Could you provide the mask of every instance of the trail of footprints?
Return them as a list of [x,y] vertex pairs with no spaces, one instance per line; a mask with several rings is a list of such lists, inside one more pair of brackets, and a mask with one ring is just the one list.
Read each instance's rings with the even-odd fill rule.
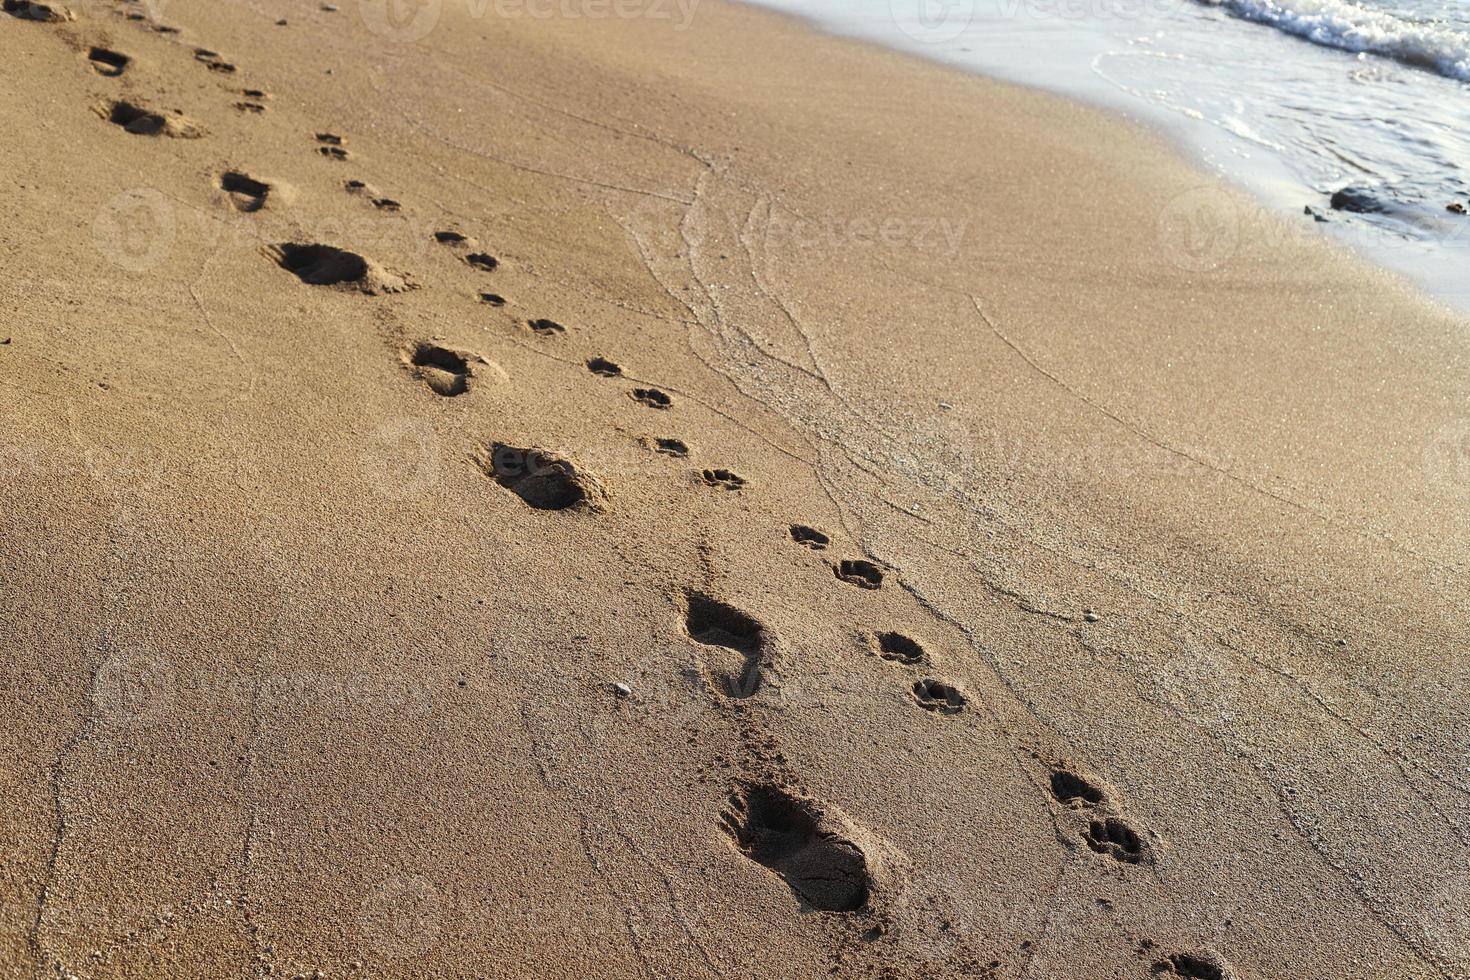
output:
[[[837,809],[803,792],[768,732],[749,720],[747,704],[761,691],[778,652],[770,633],[757,619],[712,594],[690,589],[683,595],[684,632],[703,652],[713,688],[741,723],[741,739],[753,773],[737,777],[719,822],[739,852],[782,878],[803,907],[834,914],[855,914],[874,925],[866,939],[881,935],[885,927],[879,907],[881,857],[865,832]],[[599,513],[608,506],[608,491],[595,476],[546,449],[496,442],[474,453],[474,460],[489,480],[532,510]],[[1149,840],[1131,823],[1111,786],[1073,766],[1048,763],[1047,788],[1080,844],[1099,856],[1126,865],[1151,864],[1156,858]],[[315,242],[282,242],[262,250],[279,267],[309,285],[342,288],[373,295],[415,288],[408,279],[353,251]],[[969,699],[958,683],[933,675],[934,662],[921,642],[897,631],[879,631],[866,635],[869,652],[905,675],[902,685],[913,706],[940,718],[964,713]],[[420,340],[401,349],[402,365],[437,398],[456,398],[473,391],[479,369],[491,364],[481,356]],[[103,118],[133,135],[193,139],[203,135],[202,128],[176,111],[155,109],[134,100],[118,99],[104,107]],[[267,207],[272,185],[234,169],[220,172],[216,186],[234,210],[248,215]],[[1234,976],[1228,965],[1212,954],[1183,952],[1166,955],[1155,964],[1154,973],[1215,980]],[[449,228],[433,233],[435,243],[458,254],[467,268],[478,274],[495,273],[502,263],[468,234]],[[839,558],[828,567],[839,582],[865,590],[882,589],[886,570],[866,558]],[[65,9],[31,0],[0,0],[4,14],[29,21],[56,23],[73,19]],[[116,79],[131,70],[133,58],[109,47],[91,46],[86,61],[98,75]],[[714,490],[740,493],[748,482],[729,468],[713,466],[696,471],[697,483]],[[822,554],[834,545],[826,531],[794,523],[788,531],[792,544]],[[344,136],[324,131],[313,134],[317,154],[333,163],[352,160]],[[627,397],[649,410],[669,412],[675,399],[654,386],[630,386]],[[402,207],[359,178],[345,180],[344,189],[386,212]],[[690,447],[678,438],[663,436],[644,440],[651,452],[677,459],[690,457]],[[625,378],[622,366],[600,354],[583,362],[590,375],[614,381]],[[234,75],[239,69],[212,49],[194,48],[194,58],[215,74]],[[537,317],[522,321],[534,337],[563,337],[568,329],[553,319]],[[235,107],[245,113],[265,112],[266,91],[247,87]],[[494,308],[507,305],[501,293],[479,290],[477,300]],[[177,32],[156,24],[159,33]]]

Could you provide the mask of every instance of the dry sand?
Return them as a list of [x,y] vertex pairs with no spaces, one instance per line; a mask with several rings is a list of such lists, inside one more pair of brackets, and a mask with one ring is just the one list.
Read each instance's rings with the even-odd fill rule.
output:
[[386,20],[384,3],[90,2],[49,23],[19,0],[0,19],[0,312],[0,623],[6,688],[0,794],[0,962],[12,977],[504,976],[1145,978],[1414,978],[1470,975],[1470,738],[1465,569],[1470,534],[1467,324],[1191,169],[1158,139],[1093,110],[817,34],[781,17],[706,0],[689,17],[530,16],[447,0],[419,19]]

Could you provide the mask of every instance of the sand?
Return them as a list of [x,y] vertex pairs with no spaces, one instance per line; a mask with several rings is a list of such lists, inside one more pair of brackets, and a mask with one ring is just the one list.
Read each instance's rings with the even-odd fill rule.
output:
[[1465,567],[1470,541],[1467,322],[1204,175],[1159,138],[1099,111],[815,33],[796,21],[727,4],[568,7],[548,18],[517,5],[340,3],[84,3],[61,19],[10,0],[0,18],[0,256],[0,621],[6,689],[0,793],[0,962],[12,977],[566,977],[1418,978],[1470,976],[1470,737]]

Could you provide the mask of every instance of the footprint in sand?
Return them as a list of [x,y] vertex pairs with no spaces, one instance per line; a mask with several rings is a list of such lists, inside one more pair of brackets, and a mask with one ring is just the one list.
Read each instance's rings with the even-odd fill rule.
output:
[[73,20],[74,16],[66,9],[28,0],[3,0],[0,10],[18,19],[40,22],[59,22]]
[[837,578],[850,584],[867,589],[880,589],[885,574],[877,565],[865,560],[857,560],[843,559],[832,567]]
[[319,133],[314,137],[319,144],[318,153],[329,159],[342,162],[350,159],[350,154],[343,144],[343,138],[332,133]]
[[1171,954],[1154,964],[1153,973],[1158,976],[1185,978],[1189,980],[1236,980],[1237,975],[1226,961],[1216,953],[1207,952],[1188,952]]
[[762,681],[761,668],[767,642],[764,627],[752,617],[728,604],[698,592],[686,592],[686,633],[697,643],[720,650],[730,651],[737,656],[723,658],[726,662],[716,672],[727,695],[738,699],[750,698],[759,690]]
[[467,244],[470,240],[467,236],[457,231],[451,230],[441,230],[434,233],[434,238],[436,242],[448,246],[458,246]]
[[876,653],[883,659],[908,666],[924,665],[930,662],[925,650],[918,641],[896,632],[883,632],[872,636],[872,644]]
[[487,292],[483,292],[479,294],[480,302],[496,307],[503,307],[506,303],[506,299],[499,294]]
[[99,74],[109,77],[117,77],[123,74],[131,62],[131,57],[106,48],[93,46],[89,51],[88,58],[91,65]]
[[957,714],[963,711],[968,700],[958,688],[945,682],[929,678],[925,678],[915,682],[912,688],[913,696],[920,706],[930,711],[950,715]]
[[468,359],[461,353],[426,342],[420,342],[404,353],[404,359],[415,375],[421,380],[436,394],[443,397],[455,397],[469,390],[469,381],[473,374]]
[[527,320],[528,327],[538,335],[549,336],[566,332],[564,327],[559,322],[544,318]]
[[239,111],[247,113],[257,114],[265,112],[266,108],[263,104],[249,101],[239,101],[234,103],[234,107]]
[[529,506],[537,510],[558,511],[573,509],[600,511],[606,498],[606,493],[597,480],[568,461],[536,448],[522,448],[496,442],[477,458],[482,470],[499,485],[514,494]]
[[496,258],[486,253],[473,253],[465,256],[465,261],[473,267],[488,272],[493,271],[498,267],[499,263]]
[[654,451],[661,454],[679,458],[687,457],[690,451],[688,446],[683,441],[672,438],[661,437],[653,440],[651,445]]
[[1100,779],[1084,775],[1069,767],[1059,766],[1052,769],[1050,787],[1053,797],[1065,806],[1079,826],[1081,838],[1091,850],[1123,863],[1138,864],[1152,861],[1152,852],[1143,838],[1122,814],[1122,808],[1115,802],[1113,792]]
[[219,53],[205,48],[196,48],[194,51],[195,59],[203,64],[212,71],[225,74],[233,74],[237,70],[235,65],[223,60]]
[[281,267],[292,273],[307,284],[352,289],[371,295],[400,292],[412,288],[403,278],[352,252],[322,244],[284,243],[269,247],[264,252]]
[[264,207],[271,189],[269,184],[255,179],[239,171],[229,171],[222,174],[218,183],[219,188],[225,192],[231,204],[236,210],[247,213],[257,212]]
[[399,202],[390,198],[376,198],[371,201],[373,205],[376,209],[392,212],[400,211],[401,207]]
[[673,401],[669,395],[655,388],[635,388],[630,393],[631,398],[651,408],[664,410],[671,407]]
[[192,139],[202,137],[202,132],[198,126],[182,115],[152,110],[139,104],[124,100],[120,100],[107,105],[101,114],[110,122],[132,134],[152,137],[163,136],[173,138]]
[[814,550],[824,550],[830,543],[830,537],[821,531],[805,525],[791,525],[790,530],[790,535],[793,541]]
[[741,853],[780,876],[805,906],[822,911],[843,913],[858,911],[868,904],[875,887],[870,856],[854,838],[862,836],[837,808],[792,793],[778,785],[745,783],[733,790],[720,822]]
[[741,477],[728,469],[714,468],[701,471],[700,478],[706,486],[729,491],[740,491],[745,485],[746,481]]
[[610,360],[600,357],[593,357],[586,362],[586,367],[591,373],[603,377],[618,377],[623,373],[620,366]]

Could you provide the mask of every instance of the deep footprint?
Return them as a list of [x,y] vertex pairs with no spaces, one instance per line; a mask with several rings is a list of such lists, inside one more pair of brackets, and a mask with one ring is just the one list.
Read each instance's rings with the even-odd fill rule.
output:
[[686,631],[693,640],[703,645],[728,649],[742,655],[737,669],[726,671],[723,680],[726,693],[735,698],[747,698],[758,692],[761,682],[761,662],[765,644],[765,631],[761,624],[749,615],[725,603],[697,592],[689,592],[686,596]]
[[946,683],[932,679],[921,679],[913,685],[912,692],[919,705],[927,710],[945,714],[957,714],[964,710],[967,699],[958,689]]
[[1105,800],[1106,795],[1102,789],[1087,779],[1066,769],[1058,769],[1053,772],[1050,782],[1051,790],[1055,798],[1062,803],[1077,806],[1094,806],[1102,804]]
[[485,253],[475,253],[466,256],[465,261],[473,267],[486,271],[493,271],[498,267],[499,263],[497,259]]
[[200,137],[201,133],[197,126],[182,116],[165,114],[125,100],[121,100],[113,103],[108,107],[106,117],[108,121],[132,134],[152,137],[161,135],[173,138],[191,139]]
[[779,875],[803,903],[817,910],[842,913],[857,911],[868,903],[873,885],[868,859],[863,849],[851,839],[844,820],[814,800],[798,797],[774,785],[741,785],[731,795],[728,808],[722,816],[723,827],[744,855]]
[[312,285],[348,287],[370,294],[400,292],[410,287],[400,278],[390,273],[358,254],[331,246],[319,244],[283,243],[267,249],[266,253],[283,268],[297,276],[302,282]]
[[895,632],[878,633],[874,638],[879,656],[886,660],[912,666],[926,663],[928,658],[921,644],[911,638]]
[[33,0],[4,0],[0,8],[7,14],[19,19],[40,22],[58,22],[71,19],[69,15],[64,11]]
[[803,525],[791,525],[790,530],[790,535],[793,541],[814,550],[823,550],[831,543],[828,535],[816,529]]
[[230,171],[221,175],[219,186],[229,197],[231,204],[236,210],[248,213],[260,210],[265,204],[270,191],[270,185],[252,178],[246,174],[235,171]]
[[672,438],[656,438],[653,444],[654,452],[678,458],[688,457],[689,452],[689,446],[680,440]]
[[622,374],[622,368],[615,363],[602,357],[593,357],[586,362],[586,366],[591,373],[605,377],[616,377]]
[[535,448],[521,448],[499,443],[492,445],[488,456],[480,459],[482,469],[501,486],[513,493],[529,506],[537,510],[558,511],[573,509],[599,510],[605,494],[596,481],[588,474],[578,471],[570,462]]
[[123,74],[131,60],[127,55],[102,47],[92,47],[89,52],[88,57],[93,67],[98,73],[108,77],[117,77]]
[[1156,975],[1160,975],[1184,978],[1188,980],[1234,980],[1235,975],[1228,964],[1215,953],[1180,953],[1172,954],[1155,964],[1153,971]]
[[409,355],[409,362],[416,376],[423,380],[430,389],[442,397],[454,397],[466,392],[472,372],[466,359],[456,352],[425,342],[419,342]]
[[853,560],[843,559],[834,568],[834,574],[841,580],[862,588],[871,589],[880,589],[884,576],[882,570],[874,564],[865,560]]
[[535,332],[541,335],[548,336],[565,332],[565,328],[560,324],[555,321],[544,318],[533,319],[528,321],[528,326]]

